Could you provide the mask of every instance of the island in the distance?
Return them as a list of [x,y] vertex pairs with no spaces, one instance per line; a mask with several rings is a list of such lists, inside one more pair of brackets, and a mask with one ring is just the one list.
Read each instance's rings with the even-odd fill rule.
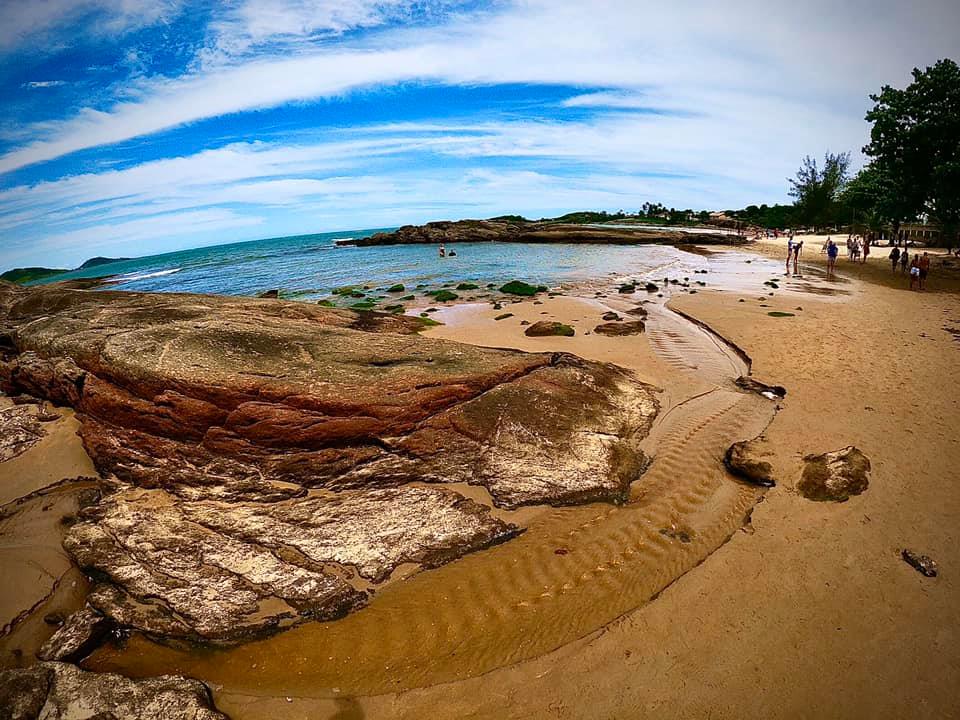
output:
[[21,284],[24,284],[41,280],[77,270],[84,270],[103,265],[129,260],[131,258],[111,258],[98,256],[87,260],[77,268],[73,269],[34,267],[16,268],[0,274],[0,280]]

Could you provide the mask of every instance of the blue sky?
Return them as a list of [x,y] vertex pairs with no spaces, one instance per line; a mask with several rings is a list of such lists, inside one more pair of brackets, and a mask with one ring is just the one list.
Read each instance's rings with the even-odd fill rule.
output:
[[636,209],[648,200],[678,207],[719,209],[786,200],[786,180],[804,155],[851,149],[856,163],[869,130],[862,117],[881,84],[905,85],[911,68],[960,55],[960,5],[952,0],[825,2],[646,2],[642,0],[419,0],[233,0],[207,3],[176,0],[34,0],[0,3],[0,270],[26,265],[73,266],[94,255],[141,255],[238,240],[509,213],[538,217],[578,209]]

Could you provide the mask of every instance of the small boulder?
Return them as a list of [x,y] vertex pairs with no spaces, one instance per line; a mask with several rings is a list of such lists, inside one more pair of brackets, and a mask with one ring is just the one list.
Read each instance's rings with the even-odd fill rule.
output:
[[606,321],[619,321],[623,319],[619,316],[616,312],[610,311],[602,314],[602,319]]
[[646,309],[641,306],[637,306],[628,310],[627,309],[627,314],[639,317],[647,317],[648,314]]
[[479,289],[479,286],[476,284],[465,282],[459,283],[456,287],[457,290],[464,291],[474,290]]
[[859,495],[867,489],[869,482],[868,474],[871,468],[869,459],[858,449],[853,446],[849,446],[842,449],[822,454],[812,454],[804,457],[805,466],[797,488],[804,497],[813,500],[842,502],[848,500],[851,495]]
[[279,299],[279,289],[272,289],[259,294],[257,297],[267,299]]
[[740,376],[735,382],[736,385],[748,391],[754,392],[770,399],[782,398],[786,396],[786,390],[783,386],[775,385],[768,385],[748,376]]
[[625,322],[613,322],[601,324],[594,328],[594,333],[611,336],[620,336],[633,335],[643,333],[645,329],[645,323],[641,320]]
[[522,281],[514,280],[500,287],[500,291],[504,293],[525,296],[533,296],[540,292],[544,292],[548,289],[544,286],[533,286]]
[[926,577],[936,577],[938,574],[938,568],[936,562],[928,556],[917,554],[907,549],[903,549],[900,556],[909,564]]
[[761,458],[763,454],[758,439],[733,443],[728,449],[724,457],[724,464],[733,475],[752,484],[764,487],[772,487],[776,484],[773,475],[773,468],[771,464]]
[[37,657],[44,661],[58,661],[75,662],[81,659],[101,643],[112,625],[103,615],[88,606],[69,615],[58,629],[37,652]]
[[509,313],[505,313],[495,316],[494,320],[498,321],[506,319],[515,316],[513,315],[515,314],[507,312]]
[[455,293],[447,290],[442,290],[434,294],[434,299],[439,302],[447,302],[456,300],[460,297]]
[[387,293],[398,293],[405,292],[406,288],[403,284],[396,284],[387,289]]
[[659,292],[659,287],[655,284],[651,282],[647,282],[645,285],[645,290],[648,292]]
[[575,330],[570,326],[559,322],[551,321],[539,321],[525,329],[525,335],[532,337],[555,336],[564,336],[569,337],[575,335]]
[[632,284],[622,284],[618,289],[619,294],[633,294],[636,290],[636,286]]

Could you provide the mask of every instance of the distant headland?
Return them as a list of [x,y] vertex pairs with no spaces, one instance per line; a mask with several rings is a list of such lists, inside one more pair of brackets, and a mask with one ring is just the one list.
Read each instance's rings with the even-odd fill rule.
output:
[[77,268],[71,269],[38,267],[16,268],[0,274],[0,280],[21,284],[25,284],[45,279],[77,270],[84,270],[103,265],[129,260],[131,258],[110,258],[99,256],[87,260]]

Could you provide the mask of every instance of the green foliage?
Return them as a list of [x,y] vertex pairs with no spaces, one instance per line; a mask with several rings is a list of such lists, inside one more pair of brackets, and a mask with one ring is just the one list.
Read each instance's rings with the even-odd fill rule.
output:
[[914,69],[912,83],[902,90],[885,85],[879,94],[870,95],[875,104],[865,117],[872,125],[870,143],[862,151],[872,159],[873,172],[882,179],[877,197],[877,212],[888,215],[896,228],[901,221],[925,213],[939,222],[948,242],[954,239],[960,226],[960,68],[954,60],[944,59],[924,70]]
[[795,205],[796,217],[800,223],[818,228],[837,223],[841,218],[842,207],[838,201],[839,196],[848,178],[849,153],[834,154],[829,152],[825,154],[823,168],[818,167],[817,161],[809,156],[805,157],[795,179],[789,179],[791,186],[789,194],[796,199]]
[[755,225],[767,228],[773,228],[786,229],[797,224],[795,206],[776,204],[772,206],[763,204],[759,206],[753,204],[739,211],[727,211],[727,215],[751,225]]
[[498,217],[489,218],[490,221],[497,222],[504,222],[516,224],[520,224],[529,222],[531,222],[522,216],[518,215],[503,215]]

